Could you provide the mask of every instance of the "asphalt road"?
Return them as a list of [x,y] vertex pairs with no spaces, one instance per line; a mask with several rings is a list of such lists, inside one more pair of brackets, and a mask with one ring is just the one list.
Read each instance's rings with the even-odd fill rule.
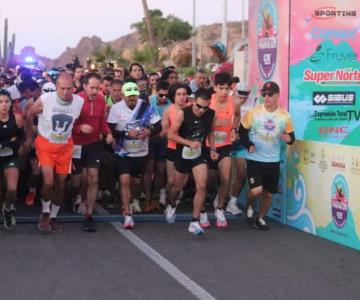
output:
[[[272,299],[360,299],[360,257],[359,252],[275,223],[271,223],[271,230],[267,232],[258,231],[248,227],[243,220],[233,220],[226,230],[218,230],[214,225],[202,236],[194,236],[187,232],[187,222],[179,222],[171,225],[161,222],[138,222],[134,231],[129,235],[120,229],[120,223],[98,223],[98,233],[82,233],[81,224],[64,224],[64,232],[56,234],[42,234],[38,232],[35,224],[19,224],[15,231],[0,233],[0,299],[180,299]],[[133,244],[134,239],[142,242],[137,246]],[[159,260],[168,262],[159,266]],[[181,282],[182,274],[187,277]]]

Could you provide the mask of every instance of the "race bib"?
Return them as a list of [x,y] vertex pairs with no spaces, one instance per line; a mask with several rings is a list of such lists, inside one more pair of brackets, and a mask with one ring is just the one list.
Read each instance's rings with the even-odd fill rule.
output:
[[81,158],[82,150],[82,146],[80,145],[74,145],[73,148],[73,154],[72,158],[76,159],[80,159]]
[[221,144],[223,144],[225,142],[227,135],[227,133],[223,131],[215,131],[214,133],[215,139],[215,143],[216,145]]
[[5,157],[12,156],[14,153],[13,149],[8,147],[3,147],[5,148],[1,148],[0,151],[0,157]]
[[184,145],[182,152],[182,158],[185,159],[195,159],[199,157],[200,157],[201,153],[201,147],[196,149],[193,149],[189,147],[185,146]]
[[125,140],[124,142],[124,146],[125,150],[129,153],[135,153],[139,152],[143,150],[143,141],[141,140]]
[[59,144],[63,144],[67,142],[68,138],[67,134],[64,134],[52,132],[51,131],[49,141],[52,143]]

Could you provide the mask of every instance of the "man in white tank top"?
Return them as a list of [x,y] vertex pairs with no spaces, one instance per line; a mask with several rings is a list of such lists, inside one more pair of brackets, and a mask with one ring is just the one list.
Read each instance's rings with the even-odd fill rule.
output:
[[79,117],[83,104],[83,99],[76,95],[72,94],[73,84],[73,79],[71,75],[64,72],[59,75],[56,85],[56,92],[43,94],[33,105],[30,110],[27,122],[27,137],[26,146],[31,145],[32,141],[32,130],[33,119],[36,114],[39,118],[38,125],[38,135],[35,141],[35,147],[43,177],[42,199],[42,211],[38,226],[39,230],[44,232],[53,231],[61,231],[61,227],[55,222],[63,199],[66,177],[70,173],[73,149],[73,142],[71,137],[74,121]]

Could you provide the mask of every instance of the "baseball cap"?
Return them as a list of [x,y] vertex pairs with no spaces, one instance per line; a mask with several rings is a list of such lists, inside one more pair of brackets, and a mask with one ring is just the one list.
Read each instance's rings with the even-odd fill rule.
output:
[[245,96],[249,95],[250,91],[250,90],[247,86],[246,82],[238,82],[236,86],[236,88],[238,95],[243,96]]
[[274,82],[270,81],[265,83],[264,82],[263,88],[259,91],[262,92],[269,92],[276,93],[280,92],[280,89],[278,84]]
[[134,95],[139,96],[140,94],[137,84],[132,82],[128,82],[123,85],[122,90],[123,95],[126,97]]

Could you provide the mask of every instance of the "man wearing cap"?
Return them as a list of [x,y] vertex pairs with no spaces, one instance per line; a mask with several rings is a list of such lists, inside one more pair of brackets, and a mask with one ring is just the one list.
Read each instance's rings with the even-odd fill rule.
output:
[[147,102],[139,98],[139,90],[137,84],[132,82],[127,82],[122,86],[123,100],[112,106],[108,118],[108,123],[115,139],[116,139],[114,148],[115,158],[115,166],[119,174],[119,178],[121,189],[121,197],[123,205],[124,219],[124,229],[132,229],[134,225],[130,209],[130,200],[132,195],[138,190],[144,171],[148,154],[149,141],[149,137],[158,134],[161,130],[161,118],[154,108]]
[[[294,131],[291,118],[288,112],[279,106],[279,101],[280,89],[277,83],[273,82],[266,82],[260,92],[264,100],[262,104],[248,111],[242,119],[239,131],[240,139],[248,151],[246,156],[247,170],[247,174],[249,185],[248,199],[246,213],[247,222],[257,229],[268,230],[269,226],[265,222],[264,218],[271,204],[272,198],[272,194],[278,193],[278,184],[280,169],[280,151],[281,141],[285,142],[290,145],[294,143],[295,139]],[[257,218],[255,218],[253,207],[254,200],[262,194],[262,200]]]

